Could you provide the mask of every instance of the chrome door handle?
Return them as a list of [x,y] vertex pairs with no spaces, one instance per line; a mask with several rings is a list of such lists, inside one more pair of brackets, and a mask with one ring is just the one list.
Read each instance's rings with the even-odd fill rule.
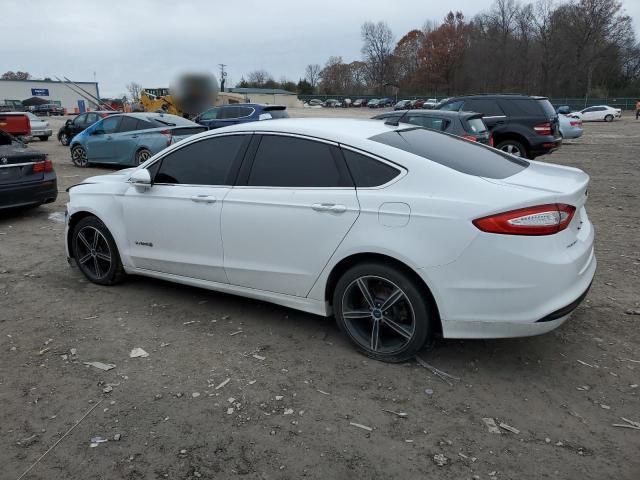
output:
[[347,211],[346,206],[338,204],[328,203],[316,203],[311,206],[313,210],[322,212],[343,213]]
[[213,197],[208,195],[195,195],[197,196],[192,196],[191,199],[193,202],[200,203],[206,203],[211,204],[216,202],[216,198]]

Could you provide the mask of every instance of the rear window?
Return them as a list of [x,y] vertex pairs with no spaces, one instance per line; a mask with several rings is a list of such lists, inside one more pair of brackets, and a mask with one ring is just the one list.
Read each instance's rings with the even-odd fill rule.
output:
[[500,99],[500,103],[506,114],[511,117],[538,117],[543,115],[543,111],[535,99],[531,98],[532,99]]
[[472,133],[482,133],[487,131],[487,128],[481,118],[470,118],[463,122],[466,131]]
[[146,118],[157,127],[168,126],[197,126],[197,124],[189,120],[175,115],[167,114],[162,114],[164,115],[152,116]]
[[442,134],[428,130],[418,128],[392,131],[377,135],[369,139],[419,156],[465,174],[495,179],[502,179],[517,174],[529,166],[528,161],[452,136]]
[[268,109],[263,112],[268,114],[272,116],[271,117],[272,119],[289,118],[289,116],[286,110],[282,109],[278,109],[270,110],[272,109]]

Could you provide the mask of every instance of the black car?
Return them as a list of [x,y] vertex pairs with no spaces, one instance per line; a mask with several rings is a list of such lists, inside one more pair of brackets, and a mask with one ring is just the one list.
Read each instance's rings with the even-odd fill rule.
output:
[[482,118],[482,114],[471,112],[466,112],[423,110],[407,110],[403,111],[395,111],[389,112],[372,117],[377,120],[384,120],[388,122],[392,121],[411,124],[434,130],[449,133],[473,141],[489,145],[493,145],[491,136]]
[[58,132],[57,137],[61,144],[65,146],[69,145],[72,138],[79,133],[95,123],[99,120],[109,115],[119,113],[116,111],[95,111],[91,112],[83,113],[73,119],[67,120],[64,126],[61,127]]
[[34,206],[55,201],[57,197],[57,178],[51,161],[47,158],[46,154],[30,148],[7,133],[0,129],[0,210],[7,208],[26,206]]
[[34,107],[33,112],[34,114],[42,116],[56,116],[54,115],[63,116],[64,114],[64,108],[56,104],[44,104],[42,105],[38,105]]
[[496,148],[511,154],[532,159],[541,155],[551,153],[560,147],[561,141],[558,116],[552,105],[546,97],[520,95],[469,95],[449,98],[437,105],[435,109],[443,111],[459,111],[463,110],[483,113],[483,120],[491,132]]

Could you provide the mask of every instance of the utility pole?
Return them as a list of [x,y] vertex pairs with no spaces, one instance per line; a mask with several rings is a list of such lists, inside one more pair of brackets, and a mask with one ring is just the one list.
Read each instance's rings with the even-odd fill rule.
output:
[[225,87],[227,72],[225,72],[225,67],[229,65],[223,64],[222,63],[217,65],[220,67],[220,88],[221,92],[225,92]]

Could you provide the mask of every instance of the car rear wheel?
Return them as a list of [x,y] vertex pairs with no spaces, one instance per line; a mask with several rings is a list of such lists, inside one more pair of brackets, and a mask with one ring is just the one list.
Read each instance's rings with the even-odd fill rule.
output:
[[136,165],[139,165],[143,163],[147,160],[152,156],[151,152],[147,149],[143,148],[137,152],[135,157]]
[[527,152],[523,144],[515,140],[506,140],[499,143],[496,148],[502,151],[518,157],[527,157]]
[[67,133],[62,133],[59,138],[60,142],[63,146],[68,146],[70,142],[70,138]]
[[388,362],[401,362],[413,357],[425,344],[431,335],[434,318],[432,304],[411,278],[401,270],[381,263],[367,263],[354,266],[342,275],[337,283],[333,296],[334,313],[339,327],[359,351],[372,358]]
[[88,165],[88,160],[86,151],[84,147],[80,145],[75,145],[71,151],[71,157],[73,162],[77,167],[86,168]]
[[609,114],[604,117],[605,122],[612,122],[614,117],[612,116],[614,115]]
[[104,285],[112,285],[122,280],[125,275],[115,242],[107,227],[96,217],[90,216],[82,219],[75,225],[72,235],[72,245],[74,257],[79,268],[86,277],[93,283]]

